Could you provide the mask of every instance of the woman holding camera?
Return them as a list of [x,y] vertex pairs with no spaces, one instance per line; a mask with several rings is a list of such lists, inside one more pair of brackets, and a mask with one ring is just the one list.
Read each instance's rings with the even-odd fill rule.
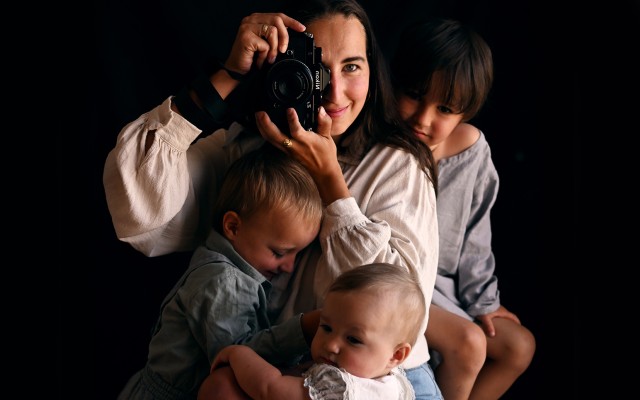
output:
[[[319,238],[300,254],[295,271],[273,281],[274,291],[269,300],[276,323],[298,313],[321,307],[324,292],[341,272],[359,265],[380,262],[401,265],[418,277],[427,303],[431,302],[438,259],[438,236],[435,197],[436,177],[431,151],[405,128],[397,114],[387,73],[368,16],[356,0],[313,0],[305,2],[292,1],[290,9],[283,14],[253,14],[243,19],[224,67],[211,75],[207,82],[196,82],[191,89],[173,97],[127,125],[119,134],[116,146],[107,157],[104,173],[104,185],[109,208],[118,237],[146,255],[153,256],[194,249],[205,237],[210,228],[210,210],[226,167],[242,154],[260,146],[267,140],[301,162],[314,177],[325,206]],[[293,111],[287,112],[290,136],[273,124],[266,112],[255,112],[255,122],[261,135],[242,135],[248,129],[236,123],[193,142],[207,126],[212,126],[223,112],[225,99],[253,67],[261,68],[287,49],[288,37],[287,28],[300,32],[307,30],[314,35],[317,46],[322,48],[322,62],[331,72],[330,83],[324,94],[319,112],[316,132],[304,130]],[[442,398],[427,362],[429,355],[425,337],[421,334],[404,366],[418,399]],[[425,332],[426,317],[419,332]]]

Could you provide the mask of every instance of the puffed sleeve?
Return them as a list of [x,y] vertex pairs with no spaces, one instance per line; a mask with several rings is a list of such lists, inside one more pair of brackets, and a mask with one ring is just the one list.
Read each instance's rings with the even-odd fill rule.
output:
[[[437,272],[439,248],[436,202],[434,188],[415,157],[405,151],[383,146],[375,146],[359,163],[343,167],[343,173],[352,197],[338,200],[328,205],[325,210],[319,240],[321,248],[313,278],[315,304],[321,307],[327,288],[341,273],[359,265],[381,262],[397,265],[406,268],[420,283],[427,304],[431,304]],[[421,333],[405,365],[410,368],[423,363],[429,358],[426,340]],[[429,321],[426,314],[419,331],[424,332]]]
[[418,277],[424,291],[426,301],[430,303],[437,270],[438,244],[437,218],[434,189],[427,176],[420,168],[416,159],[405,151],[377,145],[358,165],[346,167],[344,173],[352,197],[338,200],[326,207],[319,238],[322,250],[315,275],[314,291],[321,306],[325,291],[333,280],[343,272],[356,266],[377,262],[384,262],[403,266]]
[[[219,130],[208,136],[194,142],[201,131],[177,113],[170,110],[171,98],[167,98],[163,103],[124,127],[118,136],[115,148],[111,150],[106,159],[103,174],[103,182],[108,206],[117,237],[121,240],[129,243],[137,250],[148,256],[156,256],[174,252],[192,250],[205,239],[210,227],[211,204],[216,195],[222,176],[231,162],[245,152],[262,144],[262,139],[255,136],[246,142],[233,141],[242,128],[236,125],[227,130]],[[146,150],[147,140],[151,140],[151,146]]]

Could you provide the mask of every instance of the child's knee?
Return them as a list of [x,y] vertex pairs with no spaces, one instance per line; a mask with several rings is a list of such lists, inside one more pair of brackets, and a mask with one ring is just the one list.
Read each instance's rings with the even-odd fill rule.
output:
[[486,355],[487,341],[486,336],[484,332],[480,326],[474,323],[468,323],[462,332],[463,336],[462,343],[466,349],[468,351],[472,352],[481,356],[483,360]]
[[484,363],[486,357],[487,339],[481,327],[474,323],[468,323],[460,332],[460,336],[455,344],[451,343],[455,346],[455,351],[460,358],[464,358],[466,362],[470,366],[476,366],[481,367]]
[[518,336],[514,342],[513,347],[513,356],[512,358],[515,368],[522,371],[526,370],[531,362],[536,348],[536,343],[535,338],[531,332],[525,327],[520,328]]

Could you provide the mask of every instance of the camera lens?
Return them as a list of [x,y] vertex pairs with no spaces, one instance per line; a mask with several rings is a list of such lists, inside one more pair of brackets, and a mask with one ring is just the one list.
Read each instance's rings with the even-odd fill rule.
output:
[[283,103],[288,106],[294,105],[300,102],[304,102],[311,95],[313,87],[313,78],[310,70],[308,66],[297,60],[290,59],[283,60],[273,65],[267,76],[267,80],[271,89],[270,94],[279,102]]

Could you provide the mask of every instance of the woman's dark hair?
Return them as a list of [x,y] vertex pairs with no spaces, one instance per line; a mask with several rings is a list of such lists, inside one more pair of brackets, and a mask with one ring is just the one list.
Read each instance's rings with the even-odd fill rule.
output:
[[369,17],[361,5],[356,0],[291,0],[285,3],[283,12],[289,16],[307,25],[314,21],[333,15],[341,15],[358,18],[365,30],[366,36],[368,63],[371,72],[369,84],[368,100],[360,114],[351,126],[341,137],[338,147],[339,153],[360,160],[375,144],[379,143],[406,150],[417,158],[423,170],[427,174],[437,191],[437,175],[435,171],[435,164],[430,148],[415,137],[399,116],[394,94],[390,85],[390,79],[386,65],[386,61],[378,45]]
[[439,18],[434,18],[413,23],[406,28],[400,36],[399,43],[390,64],[393,84],[397,90],[413,91],[419,94],[425,94],[431,89],[435,90],[443,103],[452,105],[463,114],[463,119],[468,120],[477,115],[487,98],[493,82],[493,64],[491,50],[483,38],[469,27],[458,21]]

